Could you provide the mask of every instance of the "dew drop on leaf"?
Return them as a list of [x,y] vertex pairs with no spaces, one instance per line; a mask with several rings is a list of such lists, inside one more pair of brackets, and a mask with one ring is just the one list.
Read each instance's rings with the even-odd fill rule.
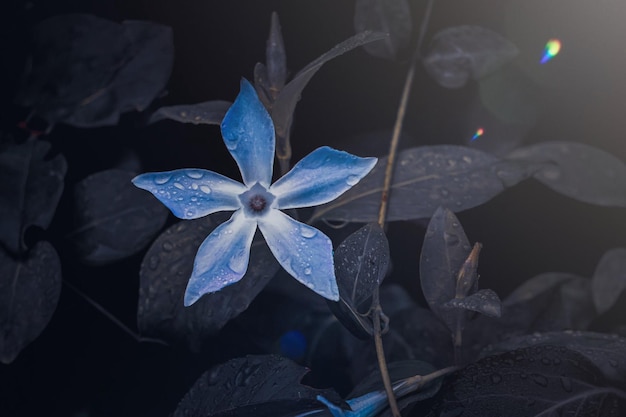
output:
[[495,373],[491,375],[491,380],[493,384],[498,384],[502,379],[501,375]]

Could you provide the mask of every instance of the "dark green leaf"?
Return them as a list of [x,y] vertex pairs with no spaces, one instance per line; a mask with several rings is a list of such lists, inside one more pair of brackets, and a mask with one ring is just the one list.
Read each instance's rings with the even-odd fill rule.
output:
[[534,178],[557,192],[580,201],[605,206],[613,206],[626,207],[626,166],[623,161],[604,151],[581,143],[563,142],[546,142],[518,149],[509,154],[508,158],[519,160],[531,163],[539,163],[546,164],[543,168],[534,173]]
[[130,59],[116,74],[110,88],[119,99],[120,112],[134,111],[144,111],[150,104],[164,89],[169,79],[174,59],[174,51],[172,28],[151,22],[129,20],[122,23],[129,42],[131,55]]
[[[389,261],[389,246],[384,232],[377,223],[369,223],[352,234],[340,244],[334,254],[335,266],[335,273],[339,290],[340,302],[328,302],[331,309],[337,317],[348,329],[352,329],[351,324],[344,321],[354,322],[355,325],[366,326],[364,330],[371,335],[371,323],[360,315],[359,306],[371,297],[372,292],[379,286],[387,272]],[[362,331],[358,331],[354,336],[363,337]]]
[[120,113],[132,110],[143,110],[163,89],[169,77],[173,62],[173,43],[171,30],[167,27],[148,22],[130,21],[120,24],[86,14],[70,14],[52,17],[41,23],[35,30],[32,64],[25,75],[23,84],[17,96],[17,102],[21,105],[32,108],[35,113],[51,124],[61,122],[80,127],[91,127],[117,124]]
[[375,288],[379,287],[387,272],[389,261],[389,245],[384,232],[377,223],[369,223],[355,232],[342,242],[336,250],[334,255],[335,261],[335,269],[340,295],[351,307],[356,308],[370,297]]
[[12,362],[24,348],[40,335],[49,322],[56,308],[61,293],[61,265],[58,255],[50,243],[41,240],[27,254],[26,260],[16,260],[0,247],[0,362],[7,364]]
[[53,217],[64,187],[64,179],[67,168],[66,159],[60,154],[50,159],[46,159],[46,155],[50,149],[50,143],[39,141],[30,141],[24,144],[8,146],[0,154],[0,242],[13,252],[17,253],[26,249],[23,239],[24,232],[30,226],[36,226],[46,229],[49,225]]
[[572,329],[584,330],[596,315],[591,296],[590,280],[576,275],[564,273],[545,273],[534,277],[524,283],[511,293],[502,303],[502,321],[513,330],[521,331],[525,333],[530,332]]
[[458,219],[449,209],[439,207],[431,219],[426,232],[420,259],[420,284],[426,300],[431,309],[450,329],[454,331],[456,324],[457,311],[446,308],[445,304],[455,298],[457,279],[457,275],[471,251],[470,244]]
[[205,295],[190,307],[183,307],[183,296],[191,274],[196,253],[199,246],[213,229],[228,218],[228,214],[219,213],[194,220],[182,221],[165,230],[155,241],[146,254],[141,265],[138,313],[138,323],[140,331],[144,334],[170,340],[187,340],[192,349],[198,350],[205,339],[217,332],[230,320],[243,312],[279,269],[279,265],[262,239],[256,239],[253,243],[247,272],[240,281],[217,292]]
[[357,32],[368,30],[377,31],[388,34],[384,40],[365,45],[364,48],[367,52],[376,57],[388,59],[395,59],[399,50],[406,46],[410,39],[412,28],[411,15],[409,6],[406,0],[357,0],[355,6],[354,27]]
[[137,253],[149,244],[166,222],[169,211],[157,199],[134,186],[131,181],[136,174],[115,169],[95,173],[77,184],[75,190],[75,226],[70,236],[80,260],[86,263],[100,265],[116,261]]
[[168,119],[183,123],[216,125],[220,125],[222,120],[228,109],[232,104],[231,102],[218,100],[204,102],[190,105],[180,105],[161,107],[151,115],[148,123],[154,123],[161,120]]
[[606,252],[600,260],[593,275],[591,284],[594,304],[599,314],[601,314],[609,310],[616,302],[623,291],[626,290],[626,248],[615,248]]
[[452,376],[442,389],[444,393],[440,416],[445,417],[459,416],[470,417],[544,417],[556,415],[578,417],[620,416],[626,414],[626,392],[615,387],[608,386],[598,369],[583,356],[564,347],[535,346],[485,358],[462,369]]
[[590,332],[575,331],[535,333],[529,335],[524,335],[508,339],[495,345],[491,345],[482,352],[482,356],[492,355],[530,346],[545,345],[562,346],[582,354],[596,366],[608,379],[618,382],[626,382],[626,339],[614,335]]
[[482,289],[464,298],[454,298],[443,305],[446,308],[455,308],[478,312],[490,317],[501,317],[501,303],[499,297],[493,290],[487,289]]
[[422,61],[428,73],[442,86],[448,88],[459,88],[465,85],[469,79],[480,79],[493,72],[512,59],[519,53],[517,47],[504,37],[488,29],[478,26],[472,26],[465,25],[445,29],[437,33],[432,39],[430,50]]
[[[398,153],[393,177],[387,217],[388,221],[417,219],[430,217],[439,206],[447,207],[456,212],[477,206],[484,203],[507,188],[518,183],[530,175],[531,167],[524,163],[500,161],[495,157],[484,152],[461,146],[439,145],[411,148]],[[332,202],[317,207],[311,221],[320,219],[356,222],[368,222],[377,220],[387,158],[381,158],[371,172],[356,185]]]
[[304,412],[308,410],[321,409],[321,405],[316,399],[319,394],[334,402],[342,403],[340,398],[332,389],[318,390],[301,384],[300,380],[309,371],[287,359],[272,355],[256,356],[250,355],[244,358],[235,358],[204,373],[182,400],[173,414],[173,417],[247,417],[273,417],[285,415],[291,412]]

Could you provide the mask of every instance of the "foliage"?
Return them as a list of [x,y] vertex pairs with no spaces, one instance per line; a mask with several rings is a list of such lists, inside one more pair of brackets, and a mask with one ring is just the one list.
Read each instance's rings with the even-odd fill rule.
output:
[[[318,97],[344,94],[322,69],[357,60],[359,91],[392,90],[391,76],[362,81],[373,67],[406,72],[405,58],[416,37],[413,14],[429,13],[406,1],[356,0],[352,16],[355,33],[291,75],[286,54],[309,53],[303,40],[284,38],[278,12],[270,13],[264,63],[247,62],[248,70],[227,81],[210,73],[197,95],[180,99],[173,56],[178,28],[140,20],[114,21],[89,14],[58,14],[33,24],[26,67],[13,95],[26,120],[1,127],[0,148],[0,365],[15,376],[38,358],[62,325],[82,316],[71,299],[86,301],[85,312],[93,308],[147,347],[125,346],[122,355],[137,349],[137,379],[158,381],[158,391],[142,397],[119,391],[113,396],[140,404],[137,410],[116,409],[117,415],[340,417],[393,416],[380,375],[387,373],[403,416],[539,416],[564,414],[580,417],[626,414],[626,325],[623,314],[626,285],[626,241],[612,238],[598,250],[584,235],[558,236],[562,246],[574,242],[591,256],[596,268],[537,270],[525,254],[534,243],[516,246],[517,237],[507,231],[496,243],[487,232],[497,224],[535,225],[540,219],[509,216],[545,202],[519,199],[496,215],[479,216],[515,196],[537,190],[565,207],[573,206],[623,218],[626,205],[626,164],[603,148],[565,139],[565,133],[521,143],[543,117],[513,68],[529,52],[495,30],[475,24],[428,29],[428,18],[419,29],[431,41],[425,52],[415,51],[421,85],[413,100],[437,104],[427,93],[461,103],[467,93],[480,102],[475,120],[496,120],[507,136],[458,140],[443,135],[404,135],[398,155],[368,150],[385,148],[389,139],[376,133],[346,144],[349,154],[326,132],[372,130],[365,116],[355,125],[350,113],[361,111],[355,102],[340,115],[341,127],[329,127],[335,103],[320,105]],[[77,393],[73,416],[107,414]],[[34,407],[13,394],[9,407],[0,403],[1,415],[17,415]],[[73,325],[72,334],[107,337],[99,327]],[[518,250],[517,259],[495,260],[492,254],[498,247]],[[228,97],[201,96],[215,84],[228,84]],[[430,125],[420,114],[408,114],[409,131]],[[382,369],[374,341],[381,331],[387,369]],[[21,392],[24,379],[14,384],[2,378],[0,392]],[[438,118],[453,120],[454,110],[436,108]],[[361,99],[375,113],[384,113],[381,103]],[[203,152],[194,153],[196,131],[202,133]],[[169,149],[160,136],[173,132],[176,141]],[[521,281],[512,279],[521,267],[532,272]],[[207,140],[219,125],[224,142]],[[379,219],[381,201],[389,204],[385,221]],[[116,379],[134,373],[118,364]],[[67,354],[80,358],[68,335]],[[216,69],[234,55],[211,62]],[[158,397],[169,398],[168,409],[161,408]],[[235,98],[235,80],[244,78]],[[308,139],[321,135],[319,148]],[[137,330],[125,323],[136,316]],[[295,112],[304,92],[306,104]],[[390,191],[383,188],[390,171]],[[547,239],[549,229],[533,239]],[[199,39],[195,54],[203,55]]]

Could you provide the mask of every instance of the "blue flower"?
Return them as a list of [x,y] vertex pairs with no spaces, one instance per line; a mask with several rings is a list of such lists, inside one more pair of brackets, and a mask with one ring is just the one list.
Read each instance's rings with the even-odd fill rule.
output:
[[225,144],[239,167],[243,180],[243,184],[214,172],[201,169],[182,169],[166,172],[141,174],[133,179],[135,186],[151,192],[180,219],[196,219],[219,211],[236,210],[231,218],[216,228],[200,246],[196,255],[192,274],[187,286],[184,298],[184,306],[190,306],[204,294],[215,292],[240,280],[247,270],[253,237],[258,226],[271,251],[283,268],[296,279],[322,296],[337,301],[339,297],[334,270],[332,244],[329,238],[317,229],[293,219],[280,210],[314,206],[332,201],[353,186],[371,170],[377,162],[377,158],[363,158],[327,147],[320,147],[302,159],[283,177],[271,185],[275,147],[275,135],[272,120],[259,99],[252,85],[244,79],[241,83],[241,92],[222,120],[221,129]]

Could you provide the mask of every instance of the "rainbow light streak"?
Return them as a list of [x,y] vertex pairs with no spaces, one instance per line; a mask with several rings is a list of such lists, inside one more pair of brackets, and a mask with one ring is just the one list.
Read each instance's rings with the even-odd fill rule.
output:
[[546,63],[559,53],[561,46],[561,41],[557,39],[550,39],[546,44],[544,50],[544,54],[540,62],[542,64]]
[[484,134],[484,129],[479,127],[471,139],[471,141],[477,140],[476,139]]

